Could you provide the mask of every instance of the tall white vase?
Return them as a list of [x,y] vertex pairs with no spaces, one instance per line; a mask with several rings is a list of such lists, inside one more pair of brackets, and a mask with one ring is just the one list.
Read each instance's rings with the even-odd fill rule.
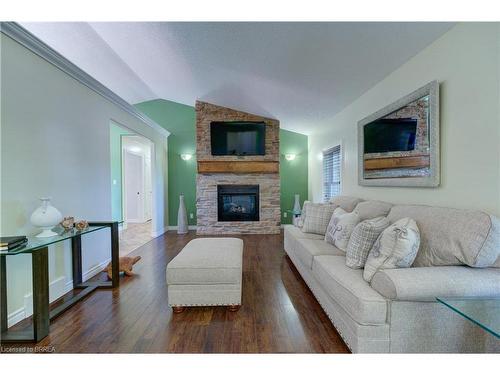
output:
[[298,224],[300,219],[301,211],[300,202],[300,198],[299,194],[295,194],[295,198],[293,210],[293,219],[292,221],[293,225],[298,226]]
[[62,219],[62,215],[56,208],[51,205],[50,198],[40,198],[41,206],[36,209],[32,214],[30,220],[33,225],[39,227],[43,229],[43,231],[35,237],[50,237],[55,236],[59,233],[52,231],[52,228],[58,224]]
[[293,210],[293,214],[296,215],[300,215],[301,211],[300,202],[300,198],[299,194],[295,194],[295,200]]
[[179,197],[179,211],[178,209],[177,232],[179,234],[184,234],[188,233],[188,226],[187,213],[183,194],[182,193]]

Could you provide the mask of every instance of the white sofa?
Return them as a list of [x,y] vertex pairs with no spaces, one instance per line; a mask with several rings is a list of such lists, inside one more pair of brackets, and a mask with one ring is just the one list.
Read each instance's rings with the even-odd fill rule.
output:
[[357,353],[390,352],[500,352],[500,340],[436,301],[436,297],[500,297],[500,256],[492,268],[474,268],[462,265],[418,267],[418,263],[425,263],[420,254],[425,255],[424,248],[430,252],[438,263],[444,247],[451,246],[457,251],[467,252],[478,248],[498,254],[500,247],[500,227],[497,219],[479,211],[460,210],[424,206],[398,205],[375,201],[368,201],[342,196],[333,203],[348,211],[356,210],[364,219],[386,215],[392,223],[402,217],[411,217],[417,221],[421,235],[421,246],[414,267],[378,271],[370,284],[363,279],[363,269],[352,269],[346,266],[344,252],[325,242],[322,235],[304,233],[297,227],[286,225],[284,231],[284,247],[287,254],[351,350]]

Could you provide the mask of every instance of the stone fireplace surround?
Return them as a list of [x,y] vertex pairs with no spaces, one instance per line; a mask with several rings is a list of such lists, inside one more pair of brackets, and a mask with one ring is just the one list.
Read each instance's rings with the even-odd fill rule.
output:
[[[197,190],[197,234],[274,234],[279,233],[281,224],[280,197],[280,178],[279,173],[198,173],[196,182]],[[232,162],[259,161],[273,163],[279,163],[279,121],[203,102],[196,101],[196,142],[197,148],[196,153],[198,162],[223,161]],[[241,156],[212,156],[210,148],[210,125],[211,121],[261,121],[266,123],[265,155]],[[217,185],[259,185],[259,221],[218,221],[218,196]]]

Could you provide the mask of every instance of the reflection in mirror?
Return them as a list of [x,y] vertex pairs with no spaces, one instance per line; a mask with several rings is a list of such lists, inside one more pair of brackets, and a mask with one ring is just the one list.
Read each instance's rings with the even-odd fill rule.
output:
[[423,177],[430,177],[430,152],[429,129],[429,95],[426,95],[385,116],[368,123],[363,127],[364,143],[364,166],[363,173],[365,179]]

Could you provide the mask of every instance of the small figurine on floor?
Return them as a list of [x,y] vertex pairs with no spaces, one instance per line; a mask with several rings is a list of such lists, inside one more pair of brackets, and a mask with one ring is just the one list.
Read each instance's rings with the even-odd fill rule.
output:
[[[119,260],[119,273],[123,272],[126,276],[132,276],[134,275],[133,271],[132,273],[133,265],[138,262],[141,258],[140,255],[135,257],[120,257]],[[112,278],[112,266],[111,261],[107,266],[102,272],[107,272],[108,278],[110,281]]]

